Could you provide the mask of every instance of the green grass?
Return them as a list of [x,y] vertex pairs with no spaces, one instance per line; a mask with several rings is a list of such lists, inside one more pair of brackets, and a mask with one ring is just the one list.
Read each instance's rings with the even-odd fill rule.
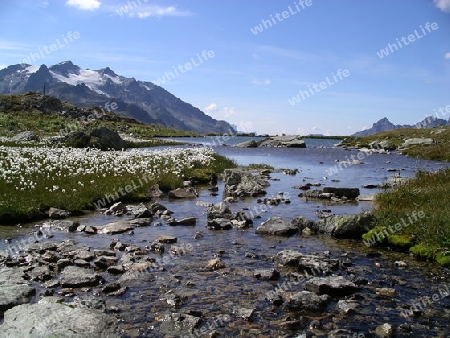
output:
[[450,161],[450,127],[439,126],[434,128],[415,128],[399,129],[383,132],[368,136],[360,137],[347,137],[343,143],[345,145],[350,146],[367,147],[372,141],[379,141],[388,140],[395,144],[398,147],[402,145],[405,139],[414,138],[432,138],[436,143],[432,145],[412,146],[407,149],[401,150],[402,154],[421,159],[446,161]]
[[[376,221],[376,227],[362,237],[366,240],[372,236],[378,231],[389,228],[394,229],[386,241],[380,241],[377,245],[388,245],[403,250],[408,250],[421,259],[437,261],[444,265],[450,261],[450,168],[434,173],[418,172],[415,178],[391,191],[385,192],[377,196],[375,213]],[[402,224],[401,231],[395,231],[395,224]],[[415,213],[423,213],[424,217],[411,217]],[[403,226],[406,222],[407,226]]]

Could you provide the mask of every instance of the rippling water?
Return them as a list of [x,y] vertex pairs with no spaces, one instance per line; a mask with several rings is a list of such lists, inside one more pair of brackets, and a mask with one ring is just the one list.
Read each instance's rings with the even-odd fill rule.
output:
[[[437,170],[445,165],[437,162],[417,160],[394,154],[373,154],[362,159],[365,164],[351,166],[331,176],[327,174],[332,166],[359,153],[355,150],[349,151],[333,147],[337,140],[307,140],[307,149],[263,148],[249,149],[226,146],[213,147],[218,153],[234,159],[238,164],[263,163],[279,168],[299,169],[298,175],[272,174],[267,196],[277,195],[279,191],[290,196],[291,204],[282,204],[262,212],[254,198],[241,200],[231,205],[233,213],[246,208],[259,214],[261,218],[255,220],[255,227],[247,230],[210,231],[205,228],[206,218],[205,208],[198,205],[198,201],[215,203],[222,200],[222,195],[211,197],[207,188],[200,189],[197,201],[176,201],[165,199],[159,201],[175,212],[175,218],[197,217],[197,226],[172,226],[165,225],[136,228],[133,234],[87,236],[82,234],[53,233],[55,242],[68,237],[85,246],[108,249],[111,241],[117,239],[124,243],[146,246],[162,234],[178,237],[178,245],[191,244],[194,249],[183,256],[173,258],[165,266],[165,271],[148,273],[130,284],[125,296],[108,298],[108,304],[118,306],[121,310],[118,316],[126,337],[174,336],[160,319],[171,312],[200,311],[206,323],[219,315],[226,315],[230,318],[217,331],[227,337],[273,337],[280,334],[279,321],[286,320],[287,313],[265,301],[265,294],[275,289],[277,282],[261,281],[252,277],[255,268],[273,268],[271,257],[285,249],[299,250],[303,253],[322,253],[328,251],[332,258],[351,261],[351,266],[346,273],[367,279],[369,285],[360,292],[360,308],[353,316],[334,315],[335,299],[324,312],[332,316],[321,320],[322,326],[315,329],[300,328],[284,332],[295,337],[307,330],[309,336],[326,337],[331,329],[344,328],[369,337],[376,326],[388,322],[396,327],[405,323],[415,325],[413,335],[397,335],[403,337],[445,337],[449,334],[448,325],[450,303],[447,298],[431,304],[424,315],[418,318],[404,318],[400,316],[402,306],[420,296],[430,296],[448,282],[444,269],[413,260],[406,254],[380,250],[380,256],[366,255],[370,251],[360,240],[336,240],[326,236],[295,236],[284,238],[255,235],[254,228],[269,217],[280,216],[289,219],[300,215],[315,219],[317,209],[326,208],[337,214],[356,213],[373,207],[367,202],[340,204],[304,200],[297,197],[299,190],[293,189],[295,185],[318,182],[327,186],[353,187],[361,189],[361,193],[373,193],[378,191],[361,188],[366,184],[381,184],[393,175],[388,169],[397,169],[402,177],[413,176],[416,170]],[[103,225],[118,219],[114,217],[93,213],[75,219],[86,225]],[[0,227],[0,237],[26,238],[33,224],[20,227]],[[376,297],[374,287],[395,287],[398,295],[392,299]],[[212,272],[204,270],[207,261],[219,256],[226,265],[225,269]],[[182,304],[176,309],[163,300],[170,292],[182,296]],[[242,320],[235,313],[237,308],[252,308],[254,312],[250,321]],[[408,263],[408,269],[399,269],[392,263],[400,258]],[[321,314],[303,314],[309,323]],[[289,279],[283,272],[279,285]],[[204,238],[194,239],[196,232],[201,232]],[[288,291],[301,291],[301,285]],[[219,183],[219,192],[223,192],[223,183]],[[106,280],[114,280],[111,276],[105,275]],[[231,144],[242,139],[230,139]],[[158,258],[158,254],[150,253],[151,257]],[[2,240],[0,251],[6,247]],[[199,139],[183,140],[192,143]]]

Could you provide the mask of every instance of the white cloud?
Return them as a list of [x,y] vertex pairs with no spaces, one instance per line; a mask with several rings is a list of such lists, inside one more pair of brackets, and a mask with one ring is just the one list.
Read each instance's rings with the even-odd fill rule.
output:
[[271,84],[271,80],[269,79],[259,79],[255,78],[254,80],[253,78],[253,84],[262,85],[269,85]]
[[72,6],[78,8],[76,9],[85,10],[93,10],[97,9],[101,6],[101,2],[97,0],[67,0],[66,3],[66,5]]
[[446,58],[444,59],[450,59],[450,52],[447,52],[444,57]]
[[113,11],[121,16],[125,15],[131,18],[135,18],[144,19],[150,17],[177,16],[189,16],[193,14],[188,11],[181,10],[174,6],[163,7],[158,5],[149,5],[141,4],[137,2],[128,2],[130,3],[125,3],[121,6],[114,8],[111,5],[106,8]]
[[437,8],[441,9],[444,12],[449,12],[450,14],[450,0],[433,0],[433,1]]
[[211,103],[211,104],[204,108],[205,113],[209,114],[209,115],[213,112],[217,111],[218,109],[218,108],[217,104],[213,103]]

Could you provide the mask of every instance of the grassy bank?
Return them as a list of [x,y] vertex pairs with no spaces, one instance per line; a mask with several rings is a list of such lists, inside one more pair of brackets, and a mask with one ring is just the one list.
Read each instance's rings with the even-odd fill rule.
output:
[[233,162],[206,148],[166,149],[149,152],[136,150],[103,152],[95,149],[75,149],[38,147],[28,148],[16,148],[0,146],[0,223],[11,223],[28,220],[39,217],[50,207],[65,209],[69,211],[91,209],[101,201],[111,204],[117,201],[135,201],[147,199],[149,186],[158,183],[163,190],[173,189],[181,186],[183,180],[191,178],[200,182],[208,181],[212,172],[220,172],[227,168],[235,166]]
[[368,136],[360,137],[347,137],[343,143],[347,146],[354,147],[367,147],[371,142],[387,140],[392,142],[398,147],[402,146],[406,139],[417,138],[431,138],[434,142],[434,144],[428,145],[415,145],[401,150],[401,153],[408,156],[424,159],[446,161],[450,161],[450,127],[439,126],[434,128],[415,128],[399,129],[383,132]]
[[419,258],[425,260],[436,261],[440,264],[450,266],[450,168],[436,173],[418,172],[415,178],[400,186],[393,191],[383,193],[377,196],[375,213],[376,219],[376,227],[363,236],[364,242],[382,246],[388,246],[411,252]]

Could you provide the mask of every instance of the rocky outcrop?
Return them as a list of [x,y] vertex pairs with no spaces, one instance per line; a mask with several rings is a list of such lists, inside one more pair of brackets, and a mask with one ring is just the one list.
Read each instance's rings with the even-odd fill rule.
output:
[[302,137],[300,136],[292,135],[294,136],[276,136],[270,137],[260,143],[260,147],[272,147],[293,148],[306,148],[306,144]]
[[191,187],[186,187],[188,188],[178,188],[174,190],[169,191],[168,196],[170,197],[168,198],[179,199],[193,199],[197,197],[197,193],[195,189]]
[[270,185],[267,181],[260,177],[261,176],[253,175],[252,173],[237,169],[226,169],[224,173],[225,187],[225,195],[233,197],[248,197],[246,196],[255,197],[267,194],[266,193],[266,187]]
[[115,319],[103,313],[99,310],[75,307],[71,304],[63,304],[44,300],[38,303],[30,305],[29,304],[17,306],[7,311],[4,316],[4,322],[1,328],[0,338],[12,338],[21,337],[25,338],[46,337],[119,337],[115,323]]
[[353,215],[334,215],[314,222],[310,227],[313,232],[323,234],[327,234],[337,238],[361,238],[362,234],[363,234],[370,230],[374,217],[371,212],[364,212],[364,213]]
[[86,130],[79,130],[71,132],[60,140],[67,146],[79,148],[83,148],[88,147],[97,148],[103,150],[121,150],[126,148],[126,143],[120,136],[117,132],[109,129],[105,127],[99,127],[90,131]]
[[253,140],[249,140],[247,141],[241,142],[237,144],[233,145],[236,147],[245,148],[257,148],[259,144],[257,141]]
[[412,138],[410,139],[406,139],[400,148],[402,149],[407,148],[411,146],[420,145],[430,145],[434,144],[434,140],[430,138]]
[[25,131],[18,134],[17,134],[11,138],[11,141],[16,142],[32,142],[34,141],[38,142],[40,140],[38,136],[35,132],[31,131]]

